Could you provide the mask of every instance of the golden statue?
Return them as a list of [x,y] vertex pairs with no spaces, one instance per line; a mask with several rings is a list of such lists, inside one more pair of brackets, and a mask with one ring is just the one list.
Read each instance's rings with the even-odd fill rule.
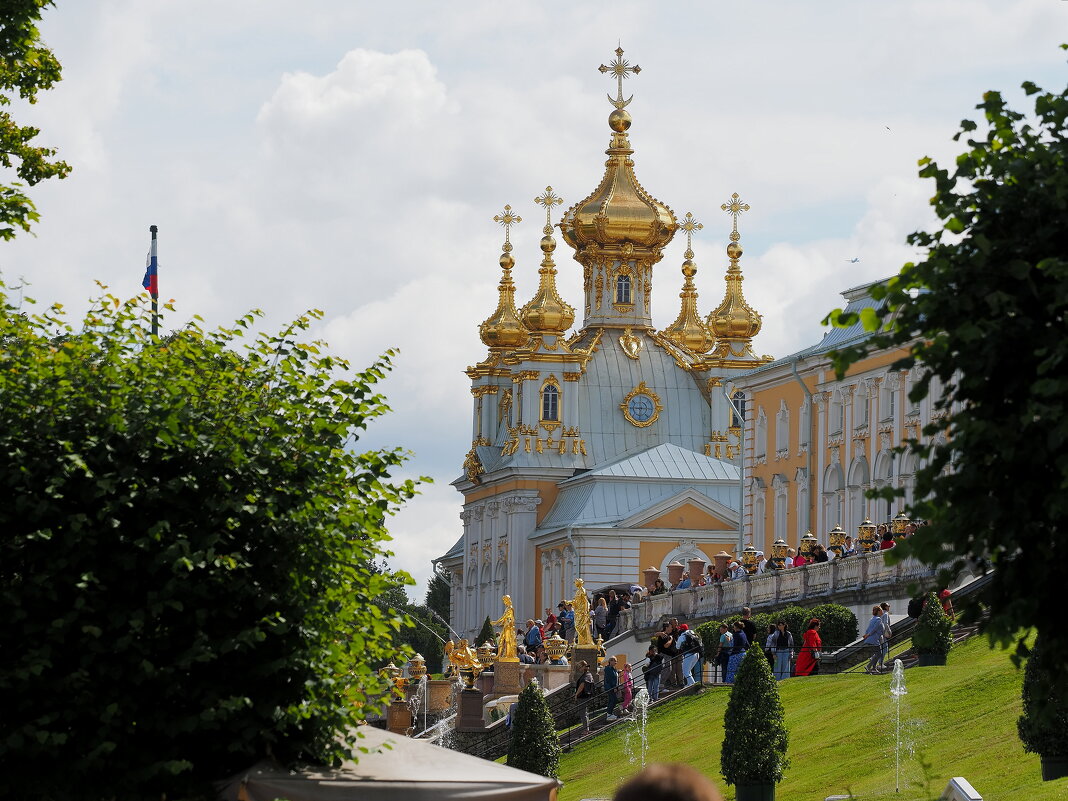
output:
[[583,579],[579,578],[574,581],[577,592],[573,600],[574,611],[575,615],[576,644],[580,646],[593,646],[589,598],[584,588]]
[[444,651],[456,673],[464,680],[466,689],[472,688],[474,681],[483,670],[483,666],[479,660],[475,651],[470,646],[466,638],[461,638],[457,646],[451,640],[445,644]]
[[518,663],[516,635],[516,622],[511,599],[509,595],[503,595],[502,600],[505,607],[504,612],[499,619],[492,621],[491,625],[501,627],[501,632],[498,640],[497,657],[496,661]]

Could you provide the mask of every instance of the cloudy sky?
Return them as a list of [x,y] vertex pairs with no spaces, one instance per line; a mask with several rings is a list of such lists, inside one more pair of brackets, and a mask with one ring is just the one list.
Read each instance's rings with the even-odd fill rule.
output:
[[[949,161],[961,148],[950,139],[987,89],[1001,89],[1022,107],[1021,81],[1064,87],[1068,3],[1057,0],[900,0],[895,2],[429,2],[333,0],[61,0],[44,16],[43,35],[64,65],[64,82],[16,118],[38,126],[74,169],[70,177],[32,190],[43,218],[33,235],[0,246],[0,271],[30,281],[36,298],[82,310],[99,279],[121,295],[139,292],[150,223],[160,226],[161,294],[176,301],[181,321],[195,314],[222,324],[255,307],[276,327],[310,307],[326,312],[320,332],[338,353],[363,366],[389,346],[402,349],[385,389],[395,411],[361,442],[368,447],[399,444],[413,451],[408,473],[435,479],[392,523],[396,564],[425,584],[433,559],[460,535],[460,497],[451,486],[470,442],[470,398],[464,368],[485,355],[475,329],[495,306],[501,233],[491,218],[508,202],[526,219],[514,232],[519,303],[531,297],[537,282],[539,214],[531,199],[549,183],[570,204],[593,190],[602,175],[612,81],[596,71],[619,43],[643,71],[627,83],[638,174],[646,188],[681,214],[691,210],[706,226],[695,242],[701,307],[706,314],[721,299],[729,218],[718,207],[735,191],[753,208],[741,221],[746,298],[765,316],[757,351],[781,356],[819,339],[823,314],[838,304],[838,291],[894,272],[913,255],[903,241],[910,231],[933,224],[927,203],[933,187],[916,178],[916,160],[925,155]],[[661,328],[675,318],[684,244],[678,236],[657,270],[654,319]],[[581,309],[580,270],[560,247],[560,290]]]

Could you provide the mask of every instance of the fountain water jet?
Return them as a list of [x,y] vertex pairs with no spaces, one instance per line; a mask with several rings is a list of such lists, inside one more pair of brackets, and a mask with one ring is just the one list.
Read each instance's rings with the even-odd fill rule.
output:
[[[640,688],[634,698],[633,705],[633,715],[629,722],[633,727],[628,726],[624,742],[624,751],[628,761],[632,764],[638,763],[640,769],[645,769],[648,747],[647,724],[648,717],[649,695],[645,688]],[[632,747],[632,738],[636,735],[637,741],[637,754]]]
[[901,723],[901,705],[902,697],[907,694],[904,676],[904,667],[901,659],[895,659],[890,687],[890,691],[895,707],[895,756],[896,770],[895,791],[900,794],[901,754],[902,746]]

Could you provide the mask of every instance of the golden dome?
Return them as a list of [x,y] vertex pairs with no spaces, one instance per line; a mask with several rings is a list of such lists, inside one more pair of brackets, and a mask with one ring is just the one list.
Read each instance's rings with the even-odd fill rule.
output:
[[515,287],[511,277],[511,270],[515,263],[514,259],[511,255],[510,226],[521,221],[521,217],[513,213],[507,204],[502,214],[494,217],[494,221],[504,226],[506,230],[506,239],[499,262],[502,269],[502,277],[498,287],[499,297],[497,308],[479,327],[479,335],[483,342],[492,349],[513,349],[526,345],[530,338],[530,332],[521,321],[515,307]]
[[590,246],[613,250],[629,242],[636,250],[660,251],[671,239],[678,225],[671,209],[649,194],[638,181],[634,172],[633,150],[630,145],[627,133],[633,118],[623,107],[631,101],[622,99],[622,81],[632,73],[641,71],[637,65],[632,66],[622,58],[623,50],[617,48],[615,61],[609,66],[601,65],[601,73],[611,72],[619,81],[619,96],[615,101],[608,95],[615,108],[609,117],[609,127],[613,130],[604,177],[593,193],[566,212],[560,227],[565,241],[579,252]]
[[738,216],[743,212],[749,210],[750,206],[740,201],[738,193],[734,193],[730,201],[720,207],[733,216],[733,226],[726,252],[731,262],[725,277],[727,285],[724,299],[718,308],[707,317],[708,327],[717,339],[737,342],[750,340],[758,334],[762,326],[762,316],[749,306],[743,297],[742,286],[743,278],[739,262],[743,250],[739,243],[740,235],[737,229]]
[[535,334],[562,334],[570,328],[575,318],[575,309],[565,302],[558,293],[555,281],[556,270],[552,255],[556,245],[555,239],[551,236],[552,230],[550,216],[552,207],[563,201],[553,193],[551,186],[546,188],[545,192],[534,201],[546,208],[546,223],[540,245],[543,257],[539,271],[540,280],[539,287],[534,297],[519,311],[523,323],[529,331]]
[[714,338],[706,325],[701,319],[697,311],[697,300],[698,294],[692,280],[697,271],[696,264],[692,261],[694,254],[691,247],[691,239],[693,231],[704,227],[694,219],[692,213],[687,213],[681,226],[687,235],[687,249],[684,254],[685,260],[682,265],[682,272],[685,280],[680,296],[682,302],[680,312],[676,320],[662,332],[665,337],[681,347],[695,354],[702,354],[708,351],[714,343]]

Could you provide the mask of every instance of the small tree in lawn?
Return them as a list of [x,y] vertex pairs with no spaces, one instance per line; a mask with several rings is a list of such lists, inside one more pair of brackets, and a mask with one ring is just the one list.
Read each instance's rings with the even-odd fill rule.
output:
[[536,681],[531,681],[520,694],[512,725],[512,739],[507,758],[507,765],[523,770],[553,778],[557,777],[560,755],[560,746],[552,715]]
[[1043,764],[1043,779],[1051,780],[1068,774],[1068,697],[1058,690],[1051,678],[1061,666],[1049,663],[1047,652],[1042,647],[1042,635],[1038,636],[1026,664],[1023,686],[1023,713],[1018,722],[1018,732],[1026,752],[1040,754]]
[[930,592],[927,596],[925,605],[918,622],[913,637],[913,644],[918,654],[929,654],[941,656],[948,654],[952,644],[951,630],[952,626],[952,619],[945,613],[936,593]]
[[726,782],[731,785],[775,784],[781,780],[789,761],[787,756],[788,734],[784,721],[784,713],[775,678],[759,644],[754,644],[747,653],[738,671],[724,718],[724,739],[721,751],[721,770]]
[[489,617],[487,616],[478,635],[477,639],[474,645],[479,646],[486,642],[496,643],[496,634]]

